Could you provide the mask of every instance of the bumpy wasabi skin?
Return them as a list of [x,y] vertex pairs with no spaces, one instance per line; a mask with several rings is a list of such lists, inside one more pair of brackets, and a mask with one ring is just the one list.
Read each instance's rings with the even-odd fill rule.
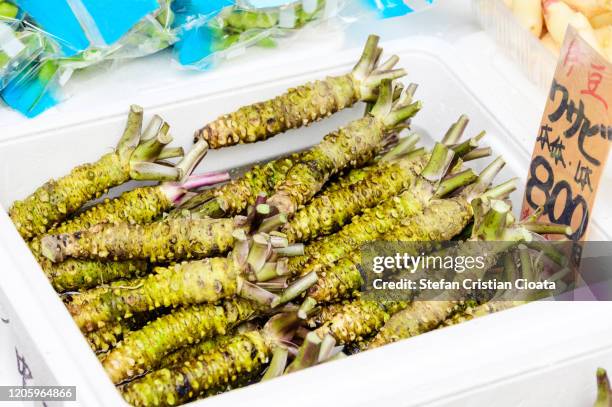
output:
[[322,312],[317,316],[313,318],[315,323],[320,326],[314,331],[322,338],[327,334],[331,334],[336,340],[338,344],[348,344],[362,341],[378,331],[392,315],[408,305],[408,302],[396,302],[392,301],[382,302],[366,300],[353,300],[355,301],[330,305],[324,308]]
[[167,268],[157,267],[155,272],[145,277],[120,284],[114,284],[106,290],[95,289],[89,300],[81,303],[72,303],[69,308],[77,325],[82,328],[93,326],[127,317],[135,313],[147,312],[155,309],[203,303],[214,303],[222,299],[234,297],[238,294],[238,278],[242,271],[236,264],[230,256],[226,258],[209,258],[198,261],[186,262],[174,265]]
[[234,326],[256,316],[260,310],[257,305],[247,300],[236,299],[225,301],[218,305],[206,304],[176,310],[153,321],[139,330],[131,332],[113,349],[108,353],[103,362],[103,366],[114,383],[119,383],[127,379],[157,368],[162,363],[165,356],[180,348],[217,335],[223,335]]
[[[131,223],[147,223],[152,221],[173,205],[158,187],[143,187],[127,192],[115,199],[107,200],[64,222],[48,232],[52,234],[71,233],[86,229],[103,222],[119,222],[124,220]],[[147,268],[146,262],[137,260],[116,262],[106,262],[68,259],[64,262],[55,264],[41,255],[40,238],[34,238],[29,245],[41,267],[50,280],[54,288],[59,292],[89,288],[116,280],[145,275]]]
[[[368,348],[373,348],[425,333],[435,329],[458,312],[462,312],[468,307],[475,306],[479,300],[471,299],[467,300],[449,300],[415,301],[408,308],[395,314],[385,325],[371,342]],[[484,267],[480,268],[474,267],[461,274],[458,281],[468,278],[476,279],[494,266],[497,262],[499,253],[487,253],[487,249],[483,245],[482,252],[484,259]],[[473,245],[468,247],[472,249],[463,255],[477,255],[481,253],[473,253]],[[488,293],[480,293],[486,296]]]
[[84,230],[101,223],[114,223],[123,221],[134,224],[143,224],[151,222],[173,207],[173,202],[171,202],[160,186],[151,186],[149,187],[142,187],[126,192],[118,197],[111,199],[107,199],[103,202],[92,207],[80,214],[66,221],[49,231],[48,234],[72,233],[80,230]]
[[350,186],[359,182],[365,179],[372,172],[378,169],[378,165],[374,164],[359,168],[352,169],[343,174],[338,175],[332,179],[318,195],[318,196],[322,196]]
[[180,348],[164,357],[163,362],[161,367],[168,368],[176,367],[189,360],[196,359],[201,355],[214,350],[228,343],[228,341],[234,337],[236,333],[230,333],[226,335],[217,336],[211,339],[201,341],[193,345],[190,345]]
[[413,183],[425,164],[424,160],[406,160],[393,163],[382,163],[368,173],[364,179],[348,186],[316,197],[303,208],[297,212],[288,224],[284,226],[283,231],[291,241],[308,241],[317,237],[334,233],[350,221],[353,217],[374,206],[398,194]]
[[16,201],[9,210],[9,214],[13,222],[24,239],[28,240],[47,231],[76,211],[89,201],[103,195],[110,188],[124,183],[130,180],[130,169],[128,163],[123,163],[118,154],[113,152],[102,156],[97,162],[76,167],[66,176],[57,180],[49,181],[39,188],[31,195],[23,201]]
[[368,348],[375,348],[383,345],[419,335],[435,329],[448,318],[465,308],[465,303],[457,301],[415,301],[407,308],[393,315],[380,330],[373,340],[369,344]]
[[404,71],[376,71],[376,61],[379,55],[378,48],[378,37],[372,35],[368,40],[362,57],[351,73],[306,84],[290,90],[284,94],[269,100],[242,107],[236,111],[218,118],[195,133],[195,139],[203,138],[215,149],[241,143],[251,143],[263,140],[286,131],[304,126],[329,116],[338,111],[351,106],[360,100],[368,100],[372,98],[374,89],[385,79],[393,79],[402,75]]
[[443,322],[442,326],[451,326],[477,318],[512,308],[526,303],[526,301],[500,301],[494,300],[481,305],[467,307],[461,312],[457,313]]
[[[104,155],[96,162],[82,165],[73,169],[69,174],[57,180],[48,181],[23,201],[16,201],[9,210],[10,217],[24,239],[29,240],[50,230],[91,200],[100,197],[111,188],[131,180],[179,180],[184,174],[177,168],[170,168],[154,163],[163,148],[172,139],[167,134],[169,127],[160,117],[153,118],[151,127],[147,129],[147,136],[151,139],[141,140],[143,112],[141,107],[132,105],[123,135],[114,151]],[[203,146],[203,154],[208,146]],[[148,133],[156,131],[157,135]]]
[[337,77],[329,77],[322,81],[317,81],[289,90],[284,94],[273,99],[240,108],[236,111],[218,118],[201,129],[196,133],[195,137],[205,139],[213,149],[230,146],[240,143],[252,143],[263,140],[291,129],[298,128],[329,116],[338,111],[351,106],[359,101],[358,86],[353,79],[351,73]]
[[126,334],[131,331],[128,321],[121,321],[114,324],[110,324],[96,331],[90,332],[85,334],[90,346],[94,352],[99,353],[108,351],[119,343],[124,336]]
[[446,241],[451,239],[457,235],[468,225],[471,220],[473,215],[473,211],[472,207],[465,198],[460,196],[441,200],[436,199],[431,202],[421,215],[409,218],[385,234],[382,239],[392,241]]
[[[433,200],[420,216],[411,217],[379,238],[382,240],[423,242],[418,248],[430,250],[434,248],[424,242],[432,241],[447,241],[458,235],[469,222],[472,216],[472,208],[465,200],[459,197],[442,200]],[[363,278],[358,267],[361,262],[361,257],[359,251],[353,251],[334,263],[321,268],[317,273],[319,278],[316,283],[308,291],[308,296],[319,302],[325,303],[354,296],[359,290],[363,283]]]
[[123,395],[127,402],[135,406],[172,406],[184,403],[221,386],[231,385],[243,375],[249,375],[261,371],[270,358],[272,348],[260,331],[253,331],[235,336],[225,344],[209,352],[200,355],[197,359],[187,361],[176,367],[160,369],[130,383],[123,390]]
[[342,299],[353,297],[358,293],[364,281],[360,271],[357,266],[361,261],[361,257],[359,253],[355,252],[351,252],[348,256],[341,259],[329,266],[323,268],[317,273],[318,277],[317,282],[308,290],[308,296],[320,303],[327,303]]
[[327,265],[332,264],[364,243],[376,239],[386,233],[403,220],[422,212],[433,193],[432,188],[424,183],[420,183],[407,191],[384,202],[373,208],[367,209],[361,215],[357,216],[341,230],[335,234],[324,237],[307,245],[305,249],[305,255],[289,259],[289,269],[296,274],[305,274],[311,271],[316,271]]
[[71,291],[79,289],[87,289],[118,280],[144,276],[148,271],[148,267],[146,261],[136,260],[113,262],[68,259],[64,262],[55,264],[42,256],[38,256],[39,263],[56,291],[60,292]]
[[[319,270],[324,266],[332,264],[366,242],[378,239],[385,235],[386,240],[398,240],[387,234],[403,222],[407,224],[404,234],[409,235],[412,218],[416,219],[413,232],[422,232],[420,236],[413,234],[412,236],[421,240],[436,240],[440,229],[454,229],[456,225],[461,225],[467,216],[471,216],[471,211],[465,212],[461,210],[466,202],[483,193],[492,179],[503,166],[503,160],[499,159],[490,164],[478,177],[470,170],[456,174],[438,184],[435,180],[448,171],[448,149],[438,143],[422,174],[409,189],[394,197],[383,202],[377,206],[366,210],[335,234],[324,237],[307,245],[305,249],[305,255],[291,258],[289,262],[289,268],[292,273],[303,274]],[[429,205],[437,201],[434,197],[443,196],[462,186],[466,186],[459,198],[448,207],[444,204],[437,204],[440,215],[432,211],[424,220],[433,219],[433,224],[429,225],[418,219]],[[495,194],[502,194],[514,186],[514,181],[496,187]],[[461,217],[450,219],[451,214],[456,215],[453,210],[461,211]],[[452,222],[452,227],[445,226],[447,221]]]
[[148,259],[152,262],[177,261],[195,258],[200,258],[223,253],[231,249],[233,243],[234,219],[225,219],[174,218],[143,225],[133,225],[125,222],[114,224],[99,224],[89,229],[71,234],[47,236],[42,240],[42,253],[53,262],[61,261],[66,257],[109,260]]
[[[294,154],[288,157],[285,157],[274,160],[262,165],[256,166],[241,177],[215,189],[214,194],[216,204],[221,210],[224,216],[232,216],[242,213],[249,205],[253,205],[257,197],[260,193],[271,194],[279,183],[284,180],[286,175],[289,170],[300,158],[302,154]],[[202,208],[204,210],[203,214],[207,216],[206,205]],[[210,215],[213,216],[214,212],[210,211]]]
[[[332,133],[326,135],[320,143],[305,153],[300,162],[293,166],[288,173],[285,180],[279,184],[274,194],[269,200],[270,204],[277,207],[280,211],[290,215],[294,215],[298,208],[310,200],[332,176],[347,168],[361,167],[372,160],[384,146],[384,139],[393,128],[416,114],[421,108],[420,101],[411,105],[391,111],[390,106],[387,111],[383,108],[375,109],[365,117],[354,121]],[[392,91],[390,83],[381,87],[379,102],[381,106],[391,105]]]

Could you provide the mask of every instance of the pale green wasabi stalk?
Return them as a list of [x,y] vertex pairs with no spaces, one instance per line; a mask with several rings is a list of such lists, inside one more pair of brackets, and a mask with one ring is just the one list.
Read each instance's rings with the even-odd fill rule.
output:
[[240,323],[261,315],[261,307],[251,301],[240,299],[223,301],[219,305],[207,304],[178,309],[151,322],[139,330],[128,333],[118,345],[107,354],[103,361],[103,366],[114,383],[119,383],[157,368],[162,364],[165,356],[178,349],[218,335],[223,335]]
[[415,115],[421,109],[421,102],[416,102],[409,105],[404,105],[401,99],[393,104],[393,90],[391,81],[384,81],[381,86],[378,100],[372,111],[363,118],[354,121],[332,133],[325,136],[321,142],[309,150],[302,156],[300,161],[291,168],[287,174],[285,180],[278,185],[275,192],[269,199],[269,204],[275,207],[281,212],[291,216],[296,212],[299,206],[304,204],[320,191],[325,183],[334,175],[347,168],[361,167],[372,160],[381,150],[384,145],[386,136],[395,129],[405,126],[408,119]]
[[215,149],[241,143],[251,143],[263,140],[288,130],[301,127],[329,116],[338,111],[349,107],[361,100],[368,101],[374,100],[376,91],[384,79],[395,79],[405,75],[405,71],[401,69],[392,70],[398,59],[395,55],[384,66],[385,70],[378,70],[376,66],[382,50],[378,46],[378,37],[373,35],[368,38],[362,57],[351,73],[336,77],[331,77],[291,89],[286,93],[270,100],[243,107],[232,113],[220,117],[194,133],[196,139],[203,138]]
[[73,169],[71,173],[57,180],[49,181],[24,200],[15,202],[9,210],[10,217],[23,238],[29,240],[46,232],[78,210],[87,202],[104,194],[108,189],[131,180],[179,180],[182,176],[180,169],[154,163],[166,143],[171,139],[162,133],[152,140],[141,140],[141,133],[143,110],[138,106],[132,106],[124,133],[115,150],[103,156],[96,163],[82,165]]
[[178,405],[192,400],[214,388],[224,385],[232,385],[242,374],[261,371],[269,362],[276,348],[286,348],[288,343],[293,337],[300,321],[294,313],[274,315],[266,324],[263,329],[248,332],[234,336],[225,343],[194,359],[186,361],[180,365],[155,371],[148,374],[127,384],[122,390],[124,398],[131,404],[137,406]]

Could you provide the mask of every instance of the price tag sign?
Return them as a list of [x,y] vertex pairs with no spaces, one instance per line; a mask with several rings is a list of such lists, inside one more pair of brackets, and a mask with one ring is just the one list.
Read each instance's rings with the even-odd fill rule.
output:
[[582,241],[586,239],[589,220],[612,140],[612,65],[578,35],[575,29],[569,27],[567,31],[539,130],[530,165],[522,210],[522,218],[532,214],[541,207],[540,221],[569,225],[573,228],[572,241]]

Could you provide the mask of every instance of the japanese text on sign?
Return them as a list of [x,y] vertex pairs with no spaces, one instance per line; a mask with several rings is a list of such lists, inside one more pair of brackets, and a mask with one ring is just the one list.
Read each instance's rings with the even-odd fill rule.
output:
[[584,240],[597,190],[608,155],[612,138],[612,66],[583,40],[571,26],[567,32],[559,61],[548,97],[541,125],[536,140],[529,171],[523,206],[522,216],[527,217],[541,207],[541,220],[571,226],[573,230],[571,238],[576,241]]

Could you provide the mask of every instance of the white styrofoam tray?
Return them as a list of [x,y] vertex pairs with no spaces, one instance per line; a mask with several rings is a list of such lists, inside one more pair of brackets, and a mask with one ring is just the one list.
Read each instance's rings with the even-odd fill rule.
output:
[[[581,366],[585,377],[560,378],[566,391],[561,393],[558,386],[529,387],[520,403],[524,406],[574,406],[592,399],[595,385],[590,385],[595,362],[612,364],[612,325],[601,324],[612,312],[612,303],[536,303],[459,326],[437,331],[377,350],[196,403],[205,406],[234,406],[248,403],[252,406],[277,405],[288,400],[295,406],[316,403],[335,406],[378,405],[468,405],[466,397],[480,401],[479,405],[514,406],[520,393],[509,386],[534,382],[557,368]],[[114,406],[123,403],[100,365],[4,212],[0,210],[0,264],[5,265],[0,283],[0,301],[17,329],[17,334],[37,359],[33,364],[47,384],[76,385],[79,401],[84,405]],[[386,53],[397,53],[410,72],[407,80],[419,83],[418,97],[424,101],[424,108],[413,121],[415,130],[431,138],[439,138],[460,113],[467,113],[472,119],[467,133],[472,135],[485,128],[488,132],[486,142],[509,163],[498,180],[518,176],[524,180],[531,148],[518,142],[516,115],[493,110],[497,103],[462,66],[454,51],[444,43],[430,38],[416,37],[385,44]],[[6,209],[16,199],[23,198],[48,178],[61,176],[78,164],[94,160],[116,143],[124,123],[127,106],[122,106],[119,113],[81,123],[74,119],[72,124],[0,141],[0,205]],[[319,77],[344,72],[354,63],[359,51],[354,50],[315,60],[292,61],[286,66],[279,66],[275,76],[268,71],[264,79],[256,77],[240,78],[238,86],[230,79],[217,76],[212,91],[203,86],[182,94],[175,93],[173,102],[156,103],[157,97],[141,102],[147,115],[160,114],[170,123],[176,142],[187,148],[191,143],[193,130],[222,113],[281,92],[288,87]],[[276,137],[264,143],[239,146],[211,152],[199,168],[198,172],[228,168],[312,145],[327,132],[360,115],[362,107],[340,113],[313,126]],[[517,191],[513,200],[517,209],[520,205],[523,191]],[[540,112],[522,112],[537,122]],[[593,235],[607,238],[597,227]]]

